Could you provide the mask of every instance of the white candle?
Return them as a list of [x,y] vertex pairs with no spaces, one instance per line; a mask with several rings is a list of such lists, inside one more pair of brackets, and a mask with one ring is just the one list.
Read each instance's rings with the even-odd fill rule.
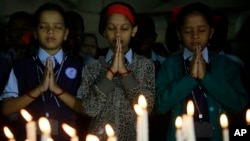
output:
[[107,141],[117,141],[117,139],[115,135],[115,133],[113,129],[110,124],[106,124],[105,126],[105,130],[108,137]]
[[222,128],[223,141],[229,141],[229,135],[228,124],[228,120],[226,115],[225,114],[221,114],[220,119],[220,124]]
[[183,140],[182,129],[182,120],[181,116],[178,116],[176,119],[175,123],[176,131],[176,141],[185,141]]
[[148,118],[147,103],[145,97],[142,95],[140,95],[138,99],[138,103],[141,108],[142,108],[142,113],[143,111],[142,116],[142,127],[141,127],[142,129],[143,141],[148,141],[148,133],[149,135],[148,130]]
[[20,110],[21,114],[26,121],[27,121],[26,126],[26,137],[28,141],[36,141],[36,125],[35,121],[32,121],[32,117],[26,110],[22,109]]
[[86,137],[86,141],[99,141],[99,138],[96,136],[92,134],[88,134]]
[[247,109],[246,114],[246,121],[247,125],[250,125],[250,109]]
[[71,137],[70,141],[79,141],[79,139],[77,135],[76,134],[76,129],[75,129],[67,124],[65,122],[64,124],[63,122],[62,127],[67,134]]
[[142,141],[143,140],[142,127],[142,117],[143,111],[141,107],[137,104],[135,104],[134,107],[134,109],[137,115],[136,127],[137,139],[136,141]]
[[184,137],[185,140],[186,138],[186,141],[194,141],[196,140],[195,136],[194,123],[193,119],[194,109],[194,105],[192,101],[190,101],[192,100],[188,101],[187,106],[187,114],[185,114],[182,116],[183,122],[183,126],[182,126]]
[[4,126],[3,128],[5,135],[8,139],[8,141],[15,141],[14,135],[13,134],[7,126]]
[[51,129],[49,121],[46,117],[41,117],[40,119],[39,117],[38,125],[39,123],[39,127],[42,133],[41,137],[41,141],[48,141],[48,139],[52,138],[50,137]]

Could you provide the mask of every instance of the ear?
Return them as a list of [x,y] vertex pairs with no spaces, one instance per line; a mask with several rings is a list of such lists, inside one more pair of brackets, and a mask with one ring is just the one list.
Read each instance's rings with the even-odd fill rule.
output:
[[67,27],[64,35],[64,40],[68,40],[67,39],[69,33],[69,29]]
[[37,33],[35,29],[33,29],[33,34],[35,39],[39,38],[37,37]]
[[180,30],[176,29],[176,33],[179,40],[180,42],[182,40]]
[[136,26],[132,28],[132,32],[131,37],[134,37],[135,36],[138,29],[138,26]]
[[211,39],[214,33],[214,28],[211,28],[210,35],[209,34],[209,39]]
[[103,34],[102,34],[105,39],[107,36],[105,31],[104,30]]

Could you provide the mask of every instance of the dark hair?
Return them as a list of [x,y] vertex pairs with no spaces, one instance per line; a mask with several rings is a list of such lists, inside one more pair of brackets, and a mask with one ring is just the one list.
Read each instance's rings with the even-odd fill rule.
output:
[[146,15],[138,15],[137,18],[138,30],[136,34],[137,35],[140,37],[154,37],[154,40],[157,36],[157,34],[155,30],[155,25],[154,21],[150,16]]
[[180,12],[177,16],[176,22],[177,28],[178,29],[183,26],[185,18],[189,15],[190,15],[197,12],[198,13],[203,15],[209,25],[212,27],[214,26],[213,17],[213,13],[211,8],[199,2],[195,2],[197,3],[192,3],[187,5],[182,8]]
[[85,29],[84,20],[82,16],[77,12],[73,11],[67,11],[66,14],[66,19],[68,23],[67,24],[69,28],[75,28],[77,22],[80,22],[81,27],[82,25],[82,30],[84,33]]
[[120,4],[126,7],[130,10],[131,13],[134,18],[134,22],[135,21],[133,26],[135,26],[137,22],[136,21],[136,13],[133,7],[130,5],[126,3],[122,2],[114,2],[107,5],[107,6],[102,9],[100,13],[99,24],[99,29],[98,29],[100,34],[103,36],[103,33],[105,29],[107,21],[107,18],[106,13],[109,7],[115,4]]
[[34,26],[37,26],[38,25],[40,21],[40,17],[42,13],[42,12],[47,11],[55,11],[59,12],[62,16],[64,21],[65,27],[69,27],[68,26],[66,19],[66,15],[64,9],[59,5],[55,3],[51,3],[50,2],[46,3],[41,6],[35,11],[34,16],[34,23],[33,21]]
[[14,21],[18,19],[23,19],[29,22],[31,27],[32,25],[32,17],[33,19],[32,14],[29,13],[25,11],[18,11],[14,13],[13,13],[10,18],[8,22],[8,29],[10,29]]

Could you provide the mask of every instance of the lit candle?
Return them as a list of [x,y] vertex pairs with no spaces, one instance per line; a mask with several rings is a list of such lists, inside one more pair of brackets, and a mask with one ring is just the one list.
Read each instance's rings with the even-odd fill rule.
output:
[[176,119],[175,123],[176,129],[176,141],[185,141],[183,140],[182,131],[182,120],[181,116],[178,116]]
[[137,104],[135,104],[134,107],[134,109],[137,115],[136,128],[137,136],[137,140],[135,141],[142,141],[143,140],[142,127],[142,117],[143,111],[141,107]]
[[194,109],[194,105],[192,101],[190,101],[192,100],[188,101],[187,106],[187,114],[184,114],[182,118],[183,119],[183,123],[182,130],[183,128],[184,139],[186,139],[186,141],[194,141],[196,140],[195,136],[194,123],[193,119]]
[[105,130],[108,137],[107,141],[117,141],[117,139],[115,135],[114,131],[110,124],[106,124],[105,126]]
[[51,129],[49,121],[46,117],[41,117],[40,119],[39,117],[38,125],[39,123],[39,127],[42,133],[41,137],[41,141],[48,141],[48,139],[52,138],[50,137]]
[[140,95],[138,99],[138,103],[141,108],[142,108],[142,113],[143,111],[142,116],[142,127],[141,127],[142,129],[143,141],[148,141],[148,116],[147,107],[147,103],[145,97],[142,95]]
[[32,121],[32,117],[26,110],[22,109],[20,110],[21,114],[26,121],[27,121],[26,126],[26,134],[27,140],[32,141],[36,141],[36,125],[35,121]]
[[96,136],[92,134],[88,134],[86,137],[86,141],[99,141],[99,138]]
[[4,126],[3,128],[5,135],[8,139],[8,141],[15,141],[15,140],[14,136],[10,130],[7,126]]
[[246,112],[246,119],[247,125],[250,125],[250,110],[249,108]]
[[222,130],[223,137],[223,141],[229,141],[229,135],[228,124],[228,120],[226,115],[225,114],[221,114],[220,119],[220,124],[222,128],[223,132]]
[[67,134],[71,137],[70,141],[79,141],[79,139],[77,135],[76,134],[76,129],[72,128],[72,127],[65,123],[64,124],[63,122],[62,127]]

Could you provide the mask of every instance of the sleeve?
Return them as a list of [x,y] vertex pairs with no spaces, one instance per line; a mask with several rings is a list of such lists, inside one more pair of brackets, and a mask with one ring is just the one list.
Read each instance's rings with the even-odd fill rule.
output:
[[13,68],[10,73],[9,78],[5,87],[1,96],[0,95],[0,100],[4,99],[5,98],[14,97],[18,97],[19,92],[18,91],[17,81],[16,77],[14,73],[14,72]]
[[206,89],[211,97],[220,103],[225,110],[228,111],[237,113],[242,111],[245,107],[247,105],[248,101],[249,100],[248,95],[242,83],[240,67],[239,67],[235,64],[232,62],[228,61],[222,62],[222,58],[221,61],[220,66],[216,67],[217,71],[211,72],[211,71],[207,73],[201,83]]
[[122,88],[124,89],[126,96],[127,100],[128,99],[131,109],[134,109],[134,104],[138,103],[138,99],[141,94],[145,97],[147,103],[147,107],[149,114],[152,110],[154,105],[155,99],[155,70],[154,65],[152,61],[148,59],[142,59],[137,61],[136,67],[134,71],[132,69],[132,73],[122,78],[121,81]]
[[157,104],[156,104],[158,112],[161,113],[165,113],[172,109],[175,106],[185,99],[186,99],[187,95],[189,95],[194,87],[198,85],[198,82],[188,74],[187,73],[186,75],[181,66],[180,60],[178,59],[174,59],[168,58],[162,65],[162,66],[157,76],[156,83],[156,100]]
[[81,91],[82,97],[82,104],[84,112],[91,117],[94,117],[100,113],[104,106],[106,101],[107,95],[114,87],[113,83],[112,81],[107,79],[104,74],[100,74],[102,70],[101,65],[94,62],[85,66],[84,73],[84,77],[81,85],[78,91]]

